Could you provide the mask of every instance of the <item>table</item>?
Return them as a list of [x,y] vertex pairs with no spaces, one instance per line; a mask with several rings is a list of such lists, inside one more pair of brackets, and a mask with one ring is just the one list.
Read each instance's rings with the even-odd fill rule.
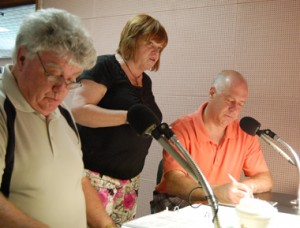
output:
[[[192,228],[197,227],[210,228],[214,228],[214,224],[212,222],[212,211],[210,206],[203,204],[193,206],[198,208],[188,207],[174,211],[170,211],[166,210],[156,214],[148,215],[123,224],[122,228]],[[274,201],[278,202],[276,206],[278,213],[271,221],[270,228],[300,228],[300,214],[298,209],[294,208],[290,201],[296,198],[295,196],[287,194],[271,192],[266,192],[268,193],[255,194],[255,197],[258,198],[269,201]],[[218,215],[220,224],[222,228],[239,228],[238,218],[234,206],[227,206],[220,204],[219,207],[219,211]]]
[[292,214],[299,215],[300,215],[300,210],[290,203],[291,200],[294,200],[298,198],[294,195],[286,194],[282,193],[270,192],[264,192],[266,193],[255,194],[254,197],[264,200],[269,201],[274,201],[279,203],[276,206],[279,212]]

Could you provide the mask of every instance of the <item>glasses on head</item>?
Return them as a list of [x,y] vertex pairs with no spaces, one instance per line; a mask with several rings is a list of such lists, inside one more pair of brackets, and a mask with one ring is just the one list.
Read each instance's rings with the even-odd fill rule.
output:
[[62,76],[55,76],[50,74],[46,69],[44,65],[38,52],[37,51],[37,55],[41,65],[43,67],[44,73],[44,74],[47,78],[48,82],[54,85],[61,86],[63,84],[65,84],[67,89],[69,90],[78,88],[82,86],[83,85],[79,82],[72,81],[64,79]]

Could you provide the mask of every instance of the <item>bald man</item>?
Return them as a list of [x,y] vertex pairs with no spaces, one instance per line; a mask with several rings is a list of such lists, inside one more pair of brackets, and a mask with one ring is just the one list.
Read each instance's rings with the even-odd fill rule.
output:
[[[257,137],[246,134],[239,126],[239,115],[243,106],[244,106],[248,95],[248,87],[246,79],[238,72],[231,70],[224,70],[216,76],[209,90],[209,99],[195,112],[180,118],[172,124],[172,129],[181,143],[190,154],[206,178],[219,202],[234,204],[239,203],[240,199],[244,197],[251,197],[253,193],[260,193],[272,190],[273,181],[265,160]],[[154,194],[154,212],[159,212],[167,207],[171,209],[178,205],[181,208],[195,202],[200,202],[205,200],[205,194],[203,190],[171,156],[165,151],[163,151],[163,176],[161,182],[157,185]],[[235,178],[238,182],[234,182],[229,178],[229,174]],[[246,178],[240,180],[242,171]]]

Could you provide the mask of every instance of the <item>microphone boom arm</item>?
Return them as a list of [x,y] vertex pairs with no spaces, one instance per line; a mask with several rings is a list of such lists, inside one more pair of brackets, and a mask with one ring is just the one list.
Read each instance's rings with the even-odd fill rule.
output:
[[278,138],[277,141],[281,143],[283,145],[288,148],[291,153],[294,157],[294,160],[296,164],[298,172],[298,189],[297,198],[296,200],[292,200],[291,203],[296,205],[299,210],[300,196],[300,164],[299,157],[293,148],[280,138]]
[[263,132],[276,141],[280,143],[288,149],[293,156],[294,158],[293,164],[296,165],[298,173],[298,186],[297,199],[291,201],[292,204],[296,205],[297,208],[300,209],[299,205],[300,201],[300,164],[299,157],[296,151],[287,143],[283,140],[277,135],[275,133],[268,129],[264,130],[262,130]]
[[189,164],[188,164],[186,160],[185,161],[181,155],[170,145],[165,137],[161,137],[157,139],[157,140],[162,147],[181,165],[194,180],[197,181],[197,177],[194,172],[193,169],[192,170]]
[[[166,123],[161,123],[152,133],[153,137],[155,137],[160,143],[164,143],[162,141],[166,141],[166,145],[164,146],[171,147],[167,151],[188,173],[192,172],[192,176],[197,183],[202,187],[205,193],[206,197],[208,201],[211,206],[214,217],[213,222],[216,228],[221,227],[218,216],[218,202],[214,194],[210,185],[206,179],[204,175],[194,161],[191,156],[181,144],[174,133],[170,129]],[[154,132],[157,131],[161,134],[165,134],[164,140],[160,136],[160,141],[154,136],[159,134]],[[178,151],[173,148],[167,142],[165,137],[173,143],[177,147]],[[183,156],[183,157],[179,155],[179,151]],[[183,167],[182,162],[184,165]]]
[[268,144],[272,147],[282,156],[291,164],[296,166],[295,162],[279,147],[270,140],[269,137],[267,137],[264,133],[260,133],[260,135],[259,136]]
[[[240,126],[243,131],[250,135],[254,136],[255,134],[259,136],[266,142],[271,146],[292,164],[296,166],[297,167],[298,175],[298,186],[297,199],[290,202],[293,204],[297,206],[294,206],[300,210],[300,165],[299,156],[293,148],[280,138],[273,132],[269,129],[261,130],[259,130],[261,125],[257,120],[251,117],[243,117],[240,121]],[[277,141],[287,148],[293,156],[294,158],[293,160],[282,150],[274,143],[270,139]]]

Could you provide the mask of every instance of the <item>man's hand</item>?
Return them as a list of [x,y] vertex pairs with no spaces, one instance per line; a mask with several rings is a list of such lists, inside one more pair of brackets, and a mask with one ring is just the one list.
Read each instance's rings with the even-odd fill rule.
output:
[[219,201],[219,202],[226,203],[234,204],[238,204],[240,200],[241,199],[245,197],[253,197],[252,191],[247,185],[237,182],[234,182],[223,185],[214,187],[213,190],[215,194]]

